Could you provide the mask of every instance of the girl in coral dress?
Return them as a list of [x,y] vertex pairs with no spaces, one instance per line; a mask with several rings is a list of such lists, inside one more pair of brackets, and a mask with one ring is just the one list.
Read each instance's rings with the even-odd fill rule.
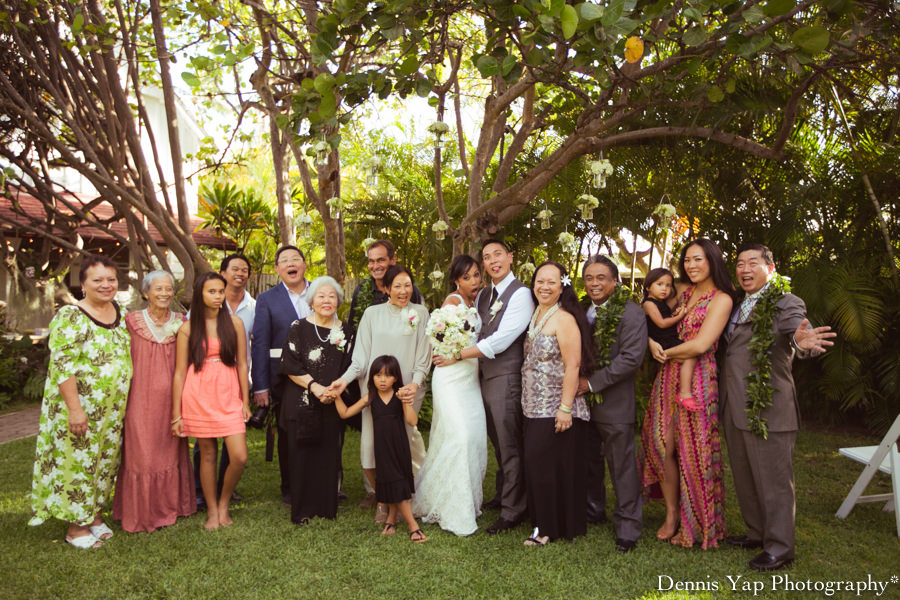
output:
[[[176,367],[173,385],[172,435],[196,437],[201,456],[200,469],[201,485],[208,509],[207,530],[230,525],[229,506],[232,493],[243,472],[247,457],[245,425],[250,416],[245,332],[241,320],[222,309],[225,298],[225,279],[215,273],[209,272],[199,276],[195,283],[190,320],[181,327],[177,335]],[[230,457],[230,464],[226,470],[220,498],[216,499],[216,441],[219,436],[223,438]]]

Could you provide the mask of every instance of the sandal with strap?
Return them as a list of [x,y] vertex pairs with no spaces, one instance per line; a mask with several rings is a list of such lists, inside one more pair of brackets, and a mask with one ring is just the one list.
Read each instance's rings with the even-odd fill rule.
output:
[[549,542],[549,537],[545,537],[542,541],[539,537],[539,531],[536,526],[533,531],[531,536],[524,541],[524,545],[530,547],[535,547],[533,546],[541,547],[546,546]]
[[113,536],[113,532],[105,523],[101,522],[101,523],[97,525],[93,525],[89,526],[89,530],[93,536],[102,541],[108,540]]
[[428,538],[425,535],[419,528],[409,533],[410,540],[414,543],[422,543],[426,542]]
[[693,396],[684,397],[680,396],[676,396],[676,402],[681,406],[687,410],[693,412],[697,412],[702,411],[704,407],[702,403],[697,401]]
[[72,546],[79,549],[94,549],[98,548],[102,545],[103,541],[99,539],[92,534],[89,534],[73,538],[66,537],[65,541]]
[[382,535],[387,536],[394,535],[395,531],[395,523],[385,522],[381,532]]

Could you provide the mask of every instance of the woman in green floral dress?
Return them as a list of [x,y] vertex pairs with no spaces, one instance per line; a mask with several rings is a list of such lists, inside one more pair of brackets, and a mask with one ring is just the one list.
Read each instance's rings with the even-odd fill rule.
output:
[[113,490],[120,457],[123,422],[132,371],[130,352],[130,338],[114,298],[118,285],[115,263],[105,257],[91,256],[83,259],[80,274],[84,298],[76,305],[61,308],[50,324],[50,362],[44,393],[34,468],[32,499],[33,517],[29,524],[37,525],[52,517],[68,522],[67,542],[78,548],[96,548],[113,533],[100,517],[100,512],[107,505]]

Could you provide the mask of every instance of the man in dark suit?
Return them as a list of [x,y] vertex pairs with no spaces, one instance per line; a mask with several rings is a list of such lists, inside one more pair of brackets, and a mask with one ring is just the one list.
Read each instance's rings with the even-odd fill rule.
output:
[[[266,406],[271,404],[277,418],[280,390],[273,388],[280,363],[281,351],[292,323],[309,315],[311,311],[305,299],[308,283],[305,277],[306,264],[303,253],[294,246],[282,246],[275,254],[275,270],[282,281],[258,296],[251,340],[251,363],[252,383],[255,404]],[[286,435],[279,423],[278,432],[278,453],[282,498],[285,503],[290,503],[287,461]]]
[[[642,509],[641,486],[635,458],[635,379],[647,348],[647,328],[645,314],[635,303],[629,300],[624,305],[608,354],[609,364],[597,370],[588,378],[580,378],[579,393],[596,392],[601,394],[602,402],[591,408],[592,427],[589,434],[588,481],[588,520],[597,523],[605,520],[606,491],[604,460],[608,466],[616,498],[616,508],[613,514],[617,551],[624,553],[633,550],[642,531]],[[608,301],[615,291],[618,283],[618,268],[608,257],[596,255],[587,260],[583,269],[585,288],[591,304],[587,311],[588,320],[593,326],[600,311],[616,310],[608,306]]]
[[723,336],[726,345],[720,379],[721,411],[729,458],[741,512],[748,529],[747,535],[726,537],[726,543],[743,548],[762,548],[761,552],[748,563],[751,568],[761,571],[777,570],[788,566],[795,557],[795,493],[792,458],[799,422],[799,412],[791,367],[794,354],[802,357],[821,353],[834,343],[827,339],[835,336],[828,327],[811,328],[805,314],[805,303],[791,293],[784,293],[775,303],[776,310],[771,326],[776,334],[769,354],[771,362],[770,384],[773,389],[771,405],[759,414],[767,423],[768,433],[765,438],[752,432],[747,413],[747,376],[753,370],[749,345],[753,336],[752,316],[757,303],[771,284],[775,269],[772,252],[762,244],[746,244],[739,249],[736,268],[738,282],[746,296],[734,311]]

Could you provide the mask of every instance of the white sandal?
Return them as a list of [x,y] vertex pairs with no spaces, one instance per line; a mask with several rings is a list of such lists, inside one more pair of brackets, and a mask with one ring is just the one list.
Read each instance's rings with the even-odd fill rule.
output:
[[97,544],[102,544],[102,540],[99,539],[92,534],[88,534],[86,535],[73,538],[66,537],[65,541],[74,547],[80,549],[93,549],[101,547]]
[[94,537],[101,541],[105,541],[109,539],[113,536],[113,532],[105,523],[101,522],[101,523],[97,525],[93,525],[89,526],[89,530]]

